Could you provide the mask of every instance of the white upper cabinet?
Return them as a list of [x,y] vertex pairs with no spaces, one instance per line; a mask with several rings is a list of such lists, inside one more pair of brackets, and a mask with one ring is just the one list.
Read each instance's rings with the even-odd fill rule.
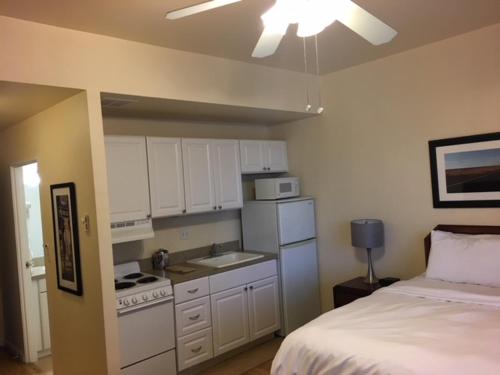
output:
[[240,143],[240,147],[241,169],[242,173],[259,173],[265,171],[263,146],[264,142],[260,141],[250,140],[241,140]]
[[285,141],[266,141],[263,146],[264,154],[264,158],[268,172],[288,172],[287,146]]
[[110,209],[111,223],[145,219],[150,216],[150,208],[146,143],[145,137],[139,136],[106,136],[105,141]]
[[211,157],[217,209],[232,209],[243,207],[242,186],[239,151],[239,143],[235,140],[212,140],[211,145]]
[[187,213],[204,212],[208,211],[239,208],[243,205],[241,176],[238,141],[232,140],[200,139],[182,139],[182,147],[184,174],[186,209]]
[[184,180],[182,162],[182,147],[180,138],[151,137],[147,137],[147,149],[150,187],[151,211],[153,218],[179,215],[185,212]]
[[287,149],[285,141],[269,141],[247,140],[242,140],[240,143],[241,170],[243,174],[265,173],[282,172],[287,172],[288,168]]
[[217,209],[215,197],[211,157],[211,140],[207,139],[182,139],[182,153],[184,172],[185,196],[187,214],[188,213],[204,212]]

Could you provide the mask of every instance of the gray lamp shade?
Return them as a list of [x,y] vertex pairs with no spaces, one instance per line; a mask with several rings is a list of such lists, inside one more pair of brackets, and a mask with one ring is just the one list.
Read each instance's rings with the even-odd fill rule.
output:
[[384,228],[382,220],[370,219],[359,219],[351,221],[351,239],[353,247],[362,248],[375,248],[380,247],[384,245]]

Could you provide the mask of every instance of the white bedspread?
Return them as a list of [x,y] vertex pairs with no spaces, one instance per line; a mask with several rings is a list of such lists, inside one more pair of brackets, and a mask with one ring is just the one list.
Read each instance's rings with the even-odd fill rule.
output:
[[283,342],[273,362],[271,374],[276,375],[309,374],[392,374],[396,375],[417,374],[475,374],[479,375],[500,374],[500,288],[494,288],[462,284],[455,284],[418,277],[408,281],[403,281],[381,289],[370,296],[324,314],[291,334]]

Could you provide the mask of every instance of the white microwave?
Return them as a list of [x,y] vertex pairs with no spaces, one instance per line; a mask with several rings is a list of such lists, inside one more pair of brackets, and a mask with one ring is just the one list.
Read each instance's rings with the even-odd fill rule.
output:
[[296,197],[300,195],[299,181],[298,177],[283,177],[279,178],[273,178],[259,179],[255,180],[255,186],[256,200],[274,200],[278,199]]

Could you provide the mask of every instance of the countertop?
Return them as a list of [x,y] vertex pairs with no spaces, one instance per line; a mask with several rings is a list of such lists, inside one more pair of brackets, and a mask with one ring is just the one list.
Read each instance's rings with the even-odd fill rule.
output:
[[170,279],[172,284],[173,285],[189,281],[203,277],[207,277],[213,275],[256,264],[275,259],[278,259],[276,254],[263,253],[255,251],[250,251],[247,253],[261,254],[263,257],[253,260],[221,268],[214,268],[185,262],[174,265],[193,268],[196,270],[184,274],[158,270],[148,269],[144,269],[143,271],[154,275]]

